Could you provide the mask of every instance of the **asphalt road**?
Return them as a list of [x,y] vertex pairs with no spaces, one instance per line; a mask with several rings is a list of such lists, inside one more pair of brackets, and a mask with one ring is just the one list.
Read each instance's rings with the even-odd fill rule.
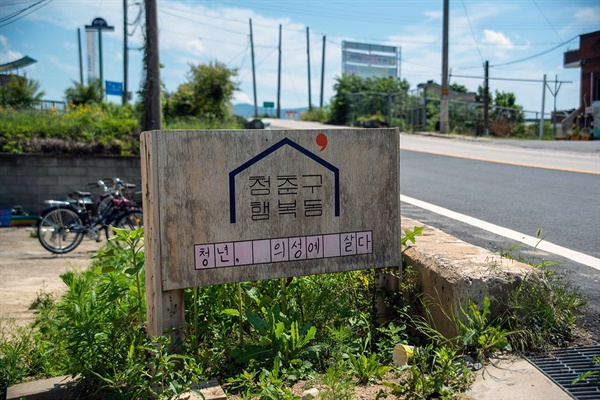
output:
[[402,150],[401,155],[401,193],[405,195],[532,236],[541,228],[547,241],[596,257],[600,259],[600,176],[595,175],[509,165]]
[[[461,141],[438,138],[426,138],[403,134],[401,140],[401,149],[401,195],[416,199],[526,235],[535,237],[540,227],[545,242],[549,242],[594,258],[600,259],[600,155],[598,141],[586,148],[580,144],[566,148],[559,143],[549,142],[546,149],[540,149],[539,142],[517,142],[518,147],[505,143],[496,143]],[[492,251],[509,251],[512,246],[519,246],[512,251],[513,255],[538,261],[542,259],[560,262],[554,268],[564,272],[589,297],[590,305],[586,318],[593,329],[600,330],[600,270],[582,264],[560,255],[538,249],[470,224],[403,202],[401,206],[401,215],[418,220],[468,242]],[[593,265],[600,265],[592,260]]]

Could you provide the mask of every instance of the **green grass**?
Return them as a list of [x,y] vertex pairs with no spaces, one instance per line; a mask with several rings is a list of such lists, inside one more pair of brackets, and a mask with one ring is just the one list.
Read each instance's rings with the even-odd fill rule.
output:
[[[490,351],[508,348],[507,343],[551,341],[559,345],[567,342],[582,299],[568,283],[551,274],[525,280],[511,295],[506,314],[501,319],[487,320],[493,308],[499,306],[487,300],[482,304],[467,303],[460,316],[459,336],[449,340],[430,327],[418,322],[411,310],[417,308],[413,272],[404,270],[403,291],[384,300],[396,313],[392,321],[383,326],[377,325],[373,305],[380,293],[376,285],[378,272],[369,270],[185,289],[185,342],[171,343],[168,337],[148,338],[146,334],[142,229],[133,232],[117,231],[120,241],[128,243],[128,249],[108,245],[99,251],[88,271],[69,272],[61,276],[66,288],[64,295],[57,299],[40,292],[36,304],[36,321],[29,326],[21,328],[0,320],[0,385],[7,386],[30,379],[67,374],[80,377],[78,387],[89,398],[171,398],[180,392],[189,389],[194,381],[217,379],[240,398],[293,399],[290,388],[299,379],[319,380],[328,385],[323,398],[348,398],[354,384],[381,383],[383,375],[391,370],[398,382],[387,385],[393,393],[411,398],[450,397],[468,387],[472,377],[461,360],[464,355],[478,356],[483,363]],[[393,346],[398,343],[412,343],[415,349],[414,362],[400,371],[391,365]],[[173,345],[182,350],[181,354],[169,353]],[[421,230],[409,231],[413,240]]]

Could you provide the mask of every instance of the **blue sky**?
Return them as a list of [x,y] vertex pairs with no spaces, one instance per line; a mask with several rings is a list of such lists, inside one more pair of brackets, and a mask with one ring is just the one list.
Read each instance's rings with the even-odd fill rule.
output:
[[[236,95],[234,103],[252,103],[253,96],[248,19],[253,18],[258,103],[277,100],[278,26],[283,25],[282,108],[305,107],[308,103],[306,27],[310,29],[311,88],[313,105],[319,103],[321,81],[322,41],[326,35],[324,99],[328,104],[336,77],[341,75],[341,44],[342,40],[397,46],[401,46],[401,76],[407,80],[412,88],[428,80],[441,81],[442,25],[443,0],[380,0],[358,1],[308,0],[248,1],[186,0],[172,1],[158,0],[160,60],[163,65],[161,79],[170,93],[186,81],[190,63],[197,64],[216,60],[239,70],[238,81],[241,89]],[[509,78],[541,80],[546,73],[547,78],[573,82],[561,86],[557,99],[557,108],[578,107],[579,69],[563,69],[563,52],[579,48],[579,35],[600,30],[600,0],[528,0],[494,1],[450,0],[449,66],[453,75],[483,76],[483,61],[490,61],[490,78]],[[87,76],[84,26],[97,17],[104,18],[116,31],[102,34],[104,80],[123,82],[123,0],[1,0],[0,5],[0,65],[28,55],[39,62],[19,72],[39,81],[47,99],[64,100],[64,90],[79,80],[77,28],[81,28],[84,57],[84,80]],[[491,89],[515,93],[519,104],[527,110],[541,110],[542,83],[491,80]],[[129,25],[129,85],[134,94],[139,88],[142,75],[142,24]],[[483,80],[452,76],[450,80],[475,91]],[[128,0],[129,23],[136,21],[142,0]],[[553,106],[552,96],[546,91],[546,112]],[[6,17],[32,6],[14,18]],[[109,96],[109,101],[120,102],[120,98]]]

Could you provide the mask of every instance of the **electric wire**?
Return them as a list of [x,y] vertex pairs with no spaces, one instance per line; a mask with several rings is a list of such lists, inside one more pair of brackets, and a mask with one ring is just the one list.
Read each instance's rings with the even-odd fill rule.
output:
[[[39,10],[52,2],[54,0],[40,0],[40,1],[30,6],[20,10],[8,16],[0,18],[0,28],[10,25],[10,24],[19,20],[33,13],[34,12]],[[29,9],[39,5],[40,6],[31,10]],[[30,12],[24,13],[29,10]]]
[[461,1],[465,15],[466,18],[468,23],[471,34],[476,47],[479,55],[483,65],[485,62],[482,55],[481,50],[478,43],[470,21],[464,1],[465,0],[461,0]]
[[534,4],[546,22],[551,29],[559,40],[562,42],[564,42],[564,41],[560,35],[558,33],[554,27],[550,22],[544,13],[542,9],[541,9],[536,1],[537,0],[532,0]]
[[[244,33],[240,33],[240,32],[225,28],[216,26],[210,24],[204,23],[202,23],[202,26],[210,27],[211,28],[220,30],[234,34],[239,35],[246,36],[246,34]],[[162,10],[162,12],[166,14],[171,16],[189,21],[196,23],[198,23],[198,21],[194,19],[188,17],[184,17],[176,14],[172,12],[169,10]]]
[[490,65],[490,67],[497,67],[511,65],[529,60],[546,54],[557,49],[558,48],[578,38],[580,36],[578,35],[577,35],[572,38],[566,41],[561,43],[558,45],[540,53],[535,54],[524,58],[500,64]]

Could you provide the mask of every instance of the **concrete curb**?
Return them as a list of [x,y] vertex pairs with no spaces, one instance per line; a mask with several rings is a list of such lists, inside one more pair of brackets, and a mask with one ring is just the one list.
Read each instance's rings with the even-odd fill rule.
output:
[[[460,313],[461,307],[466,309],[465,302],[469,299],[477,304],[481,304],[486,296],[494,303],[502,304],[510,290],[529,274],[537,273],[536,269],[524,263],[500,257],[482,248],[467,243],[441,231],[405,217],[401,217],[401,229],[412,229],[416,226],[424,226],[423,235],[416,238],[416,242],[403,249],[404,263],[418,272],[421,290],[431,304],[429,310],[436,328],[448,339],[457,335],[454,321],[448,317]],[[500,310],[492,310],[491,319],[500,314]]]

